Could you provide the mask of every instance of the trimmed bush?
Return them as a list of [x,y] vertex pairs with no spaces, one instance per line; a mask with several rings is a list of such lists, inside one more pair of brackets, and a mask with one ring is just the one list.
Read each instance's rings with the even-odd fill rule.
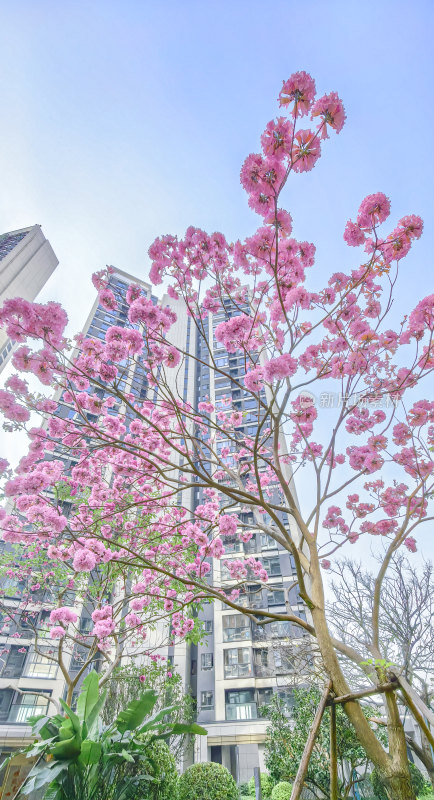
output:
[[239,794],[237,786],[233,778],[227,769],[222,765],[212,762],[206,763],[198,763],[191,766],[180,777],[178,783],[178,800],[238,800]]
[[150,800],[176,800],[177,796],[177,792],[178,776],[176,766],[176,760],[165,741],[161,740],[155,740],[146,746],[145,755],[145,762],[146,772],[154,778],[154,781],[149,783],[146,788],[149,795]]
[[290,800],[291,795],[292,791],[292,784],[286,781],[282,781],[275,785],[271,793],[271,800]]
[[[261,772],[260,776],[262,795],[263,800],[270,800],[273,787],[273,782],[269,775]],[[249,781],[248,784],[249,795],[254,798],[255,796],[255,781],[253,776]]]

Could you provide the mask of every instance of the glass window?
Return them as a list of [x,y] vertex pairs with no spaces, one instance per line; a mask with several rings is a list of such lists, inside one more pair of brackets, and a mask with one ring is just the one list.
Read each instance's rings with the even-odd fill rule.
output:
[[75,645],[72,656],[70,664],[70,671],[77,671],[83,667],[87,660],[89,652],[89,649],[81,645]]
[[213,629],[213,621],[211,620],[205,620],[204,623],[204,629],[206,633],[212,633]]
[[234,649],[229,649],[224,651],[224,674],[225,678],[246,677],[252,674],[251,656],[250,648],[236,648]]
[[19,631],[22,638],[29,638],[33,636],[37,622],[38,616],[38,612],[25,612],[21,614],[19,622]]
[[261,549],[265,549],[276,548],[276,543],[274,539],[268,534],[264,533],[260,533]]
[[254,657],[255,665],[263,667],[268,667],[269,661],[269,656],[268,649],[265,648],[261,649],[254,649]]
[[267,594],[268,606],[285,605],[285,597],[283,587],[268,587]]
[[259,707],[269,705],[272,699],[273,693],[273,688],[261,688],[257,690],[257,702]]
[[255,696],[254,689],[247,689],[243,690],[230,690],[226,691],[226,720],[240,720],[257,719],[257,706],[255,700]]
[[37,648],[39,652],[32,651],[26,671],[27,676],[47,678],[51,678],[55,677],[57,670],[57,662],[52,660],[55,653],[55,649],[54,646],[45,646]]
[[202,653],[201,656],[201,669],[204,670],[209,670],[213,668],[213,653]]
[[214,709],[214,691],[201,691],[201,709]]
[[26,723],[29,717],[46,714],[48,709],[49,699],[40,694],[26,693],[21,695],[19,703],[11,705],[9,717],[7,722]]
[[280,559],[278,555],[275,556],[268,557],[262,559],[262,563],[267,572],[269,576],[281,576],[281,570]]
[[279,688],[277,691],[279,698],[288,711],[294,707],[294,699],[293,690],[290,688]]
[[231,614],[223,617],[223,641],[232,641],[249,639],[251,637],[250,628],[250,623],[248,618],[242,614]]
[[28,647],[12,646],[10,647],[10,648],[7,660],[2,671],[1,676],[4,678],[19,678],[22,674],[24,665],[28,652]]

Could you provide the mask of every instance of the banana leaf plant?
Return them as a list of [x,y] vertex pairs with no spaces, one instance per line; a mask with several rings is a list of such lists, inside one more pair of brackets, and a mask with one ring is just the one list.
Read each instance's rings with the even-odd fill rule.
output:
[[37,760],[21,788],[20,797],[36,792],[45,800],[142,800],[153,796],[152,785],[154,778],[146,772],[146,748],[156,739],[167,739],[172,736],[182,734],[206,734],[206,730],[197,724],[170,723],[170,717],[176,706],[167,707],[152,713],[158,697],[153,690],[145,691],[140,698],[131,702],[110,725],[103,725],[100,717],[107,691],[100,692],[98,674],[92,670],[84,680],[75,711],[70,708],[64,701],[60,701],[64,715],[32,717],[29,721],[37,740],[24,751],[28,757]]

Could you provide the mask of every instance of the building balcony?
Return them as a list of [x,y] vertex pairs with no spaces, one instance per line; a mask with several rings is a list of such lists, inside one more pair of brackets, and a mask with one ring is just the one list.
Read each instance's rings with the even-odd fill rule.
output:
[[224,664],[224,675],[225,679],[250,677],[253,673],[252,666],[249,662],[245,664]]
[[257,719],[258,718],[257,705],[254,701],[250,703],[240,704],[226,704],[226,720],[230,721]]

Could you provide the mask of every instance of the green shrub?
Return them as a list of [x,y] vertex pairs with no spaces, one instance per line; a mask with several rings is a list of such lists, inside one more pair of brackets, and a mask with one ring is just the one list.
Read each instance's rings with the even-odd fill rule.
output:
[[[416,765],[410,762],[409,766],[412,788],[416,796],[422,792],[426,785],[425,779],[420,770],[416,766]],[[382,781],[376,769],[374,769],[370,777],[371,782],[376,800],[388,800],[387,794]]]
[[153,777],[154,781],[146,785],[150,800],[176,800],[177,796],[177,790],[178,778],[176,766],[176,760],[169,747],[163,740],[155,740],[145,747],[145,757],[144,764],[146,773]]
[[[263,800],[270,800],[273,787],[273,782],[269,775],[265,772],[261,772],[260,776],[262,795]],[[248,790],[250,797],[255,797],[255,781],[253,776],[248,783]]]
[[237,786],[233,778],[227,769],[222,765],[212,762],[206,763],[198,763],[191,766],[180,777],[178,783],[178,800],[238,800],[239,795]]
[[292,783],[285,781],[283,781],[276,784],[273,788],[271,794],[271,800],[290,800],[291,795],[292,791]]

